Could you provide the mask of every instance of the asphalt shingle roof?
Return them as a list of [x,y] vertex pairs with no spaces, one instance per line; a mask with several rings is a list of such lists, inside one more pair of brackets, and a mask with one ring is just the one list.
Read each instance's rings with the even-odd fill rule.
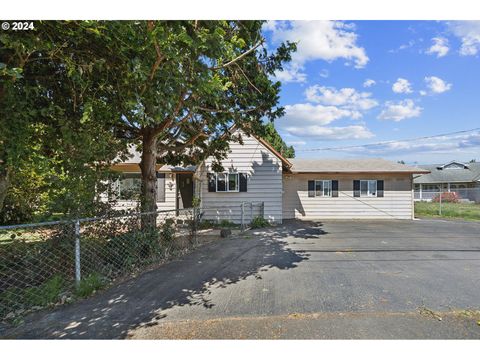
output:
[[480,163],[467,163],[468,169],[452,169],[446,168],[441,170],[437,168],[445,164],[419,165],[419,167],[429,170],[431,173],[419,176],[414,179],[414,183],[437,183],[460,182],[474,182],[480,180]]
[[365,172],[388,173],[424,173],[426,170],[419,167],[414,167],[383,159],[377,158],[355,159],[299,159],[293,158],[288,160],[292,163],[292,167],[290,170],[294,173],[358,173]]

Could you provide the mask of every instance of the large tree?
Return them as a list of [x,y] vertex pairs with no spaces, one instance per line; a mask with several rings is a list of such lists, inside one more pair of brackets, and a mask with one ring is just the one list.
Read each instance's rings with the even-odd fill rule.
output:
[[229,131],[232,125],[248,134],[262,132],[264,120],[272,121],[283,114],[283,108],[278,106],[280,83],[272,80],[275,71],[282,69],[282,64],[290,59],[291,52],[295,50],[295,44],[290,43],[282,44],[273,52],[268,52],[261,31],[263,21],[149,21],[145,22],[109,23],[107,33],[118,45],[116,49],[117,55],[126,65],[118,75],[117,91],[122,98],[121,109],[123,116],[118,123],[116,132],[141,143],[142,211],[155,211],[156,176],[155,171],[156,164],[196,164],[209,156],[215,157],[214,168],[221,169],[220,160],[227,155],[229,141],[242,141],[241,137]]
[[108,174],[108,163],[126,148],[112,130],[115,119],[120,117],[115,101],[115,93],[111,87],[112,70],[116,57],[110,58],[113,48],[108,48],[96,31],[97,23],[83,22],[37,22],[34,30],[19,32],[3,32],[0,37],[0,211],[6,198],[9,206],[8,214],[3,216],[4,221],[15,221],[14,215],[17,209],[34,206],[36,202],[31,199],[38,194],[50,210],[73,216],[85,215],[98,213],[100,203],[95,194]]
[[156,211],[156,164],[197,164],[208,156],[216,158],[215,169],[221,169],[220,160],[227,155],[229,141],[242,141],[241,137],[229,131],[233,125],[248,134],[263,132],[263,121],[272,121],[283,114],[283,108],[278,106],[280,83],[273,80],[275,71],[280,70],[295,49],[295,43],[282,44],[273,52],[267,50],[261,30],[263,21],[75,21],[70,22],[38,22],[34,32],[1,36],[2,46],[0,64],[2,83],[0,94],[2,121],[9,121],[0,128],[0,141],[4,150],[0,162],[0,186],[31,149],[27,134],[43,131],[45,140],[40,146],[40,153],[53,160],[54,172],[67,190],[74,188],[75,192],[63,191],[65,203],[72,203],[74,208],[82,204],[81,197],[69,198],[72,194],[81,193],[99,183],[98,171],[105,168],[127,144],[136,144],[141,151],[142,195],[142,211]]
[[282,138],[276,129],[273,122],[269,122],[265,124],[265,125],[263,138],[267,141],[282,155],[287,158],[295,158],[295,151],[293,146],[288,146]]

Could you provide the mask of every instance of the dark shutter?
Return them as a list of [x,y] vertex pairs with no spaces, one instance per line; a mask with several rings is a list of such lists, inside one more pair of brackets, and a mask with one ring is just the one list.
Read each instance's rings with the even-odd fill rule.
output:
[[209,173],[207,174],[208,180],[208,192],[216,192],[216,175],[213,173]]
[[354,180],[353,183],[354,197],[360,197],[360,180]]
[[308,197],[314,197],[315,195],[315,181],[313,180],[308,180]]
[[377,180],[377,197],[384,197],[384,180]]
[[239,191],[242,192],[247,192],[247,174],[245,173],[239,173]]
[[332,180],[332,197],[338,197],[338,180]]
[[160,173],[158,171],[156,175],[157,179],[157,202],[165,202],[165,173]]

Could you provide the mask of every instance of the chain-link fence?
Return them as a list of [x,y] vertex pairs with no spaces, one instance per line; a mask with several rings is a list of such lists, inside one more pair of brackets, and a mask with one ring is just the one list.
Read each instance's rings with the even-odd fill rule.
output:
[[171,258],[182,254],[200,244],[213,239],[210,235],[197,231],[202,224],[202,229],[208,228],[210,223],[220,227],[237,226],[243,230],[257,218],[263,218],[263,202],[250,203],[214,208],[202,208],[162,211],[151,213],[131,213],[108,217],[49,222],[34,224],[4,226],[0,227],[0,320],[14,319],[32,311],[53,305],[67,303],[86,296],[118,279],[138,273],[152,265],[161,263]]
[[418,190],[418,189],[414,191],[414,199],[417,201],[428,201],[439,202],[446,199],[448,200],[453,199],[459,202],[467,203],[469,202],[480,203],[480,187],[458,187],[447,189],[442,189],[441,191],[439,187],[430,187],[426,189]]
[[0,319],[13,318],[28,311],[36,310],[49,305],[68,302],[76,298],[86,296],[116,279],[133,274],[153,264],[161,262],[198,244],[196,233],[196,226],[198,222],[198,209],[184,209],[184,210],[125,215],[110,217],[51,222],[47,223],[0,227]]

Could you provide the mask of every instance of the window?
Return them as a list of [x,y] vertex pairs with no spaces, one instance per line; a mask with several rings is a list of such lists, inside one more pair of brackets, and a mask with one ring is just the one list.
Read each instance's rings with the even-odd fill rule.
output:
[[332,181],[330,180],[315,180],[315,197],[319,197],[321,196],[325,197],[329,197],[331,196],[331,192],[332,186],[331,187]]
[[377,195],[377,180],[360,180],[360,196],[363,197],[376,197]]
[[115,195],[118,200],[139,200],[141,192],[141,175],[136,173],[130,173],[132,174],[125,173],[127,174],[123,174],[116,184]]
[[220,173],[216,174],[216,191],[219,192],[238,192],[239,190],[239,174],[237,173]]
[[165,202],[165,177],[166,179],[165,173],[161,173],[157,172],[157,202]]

